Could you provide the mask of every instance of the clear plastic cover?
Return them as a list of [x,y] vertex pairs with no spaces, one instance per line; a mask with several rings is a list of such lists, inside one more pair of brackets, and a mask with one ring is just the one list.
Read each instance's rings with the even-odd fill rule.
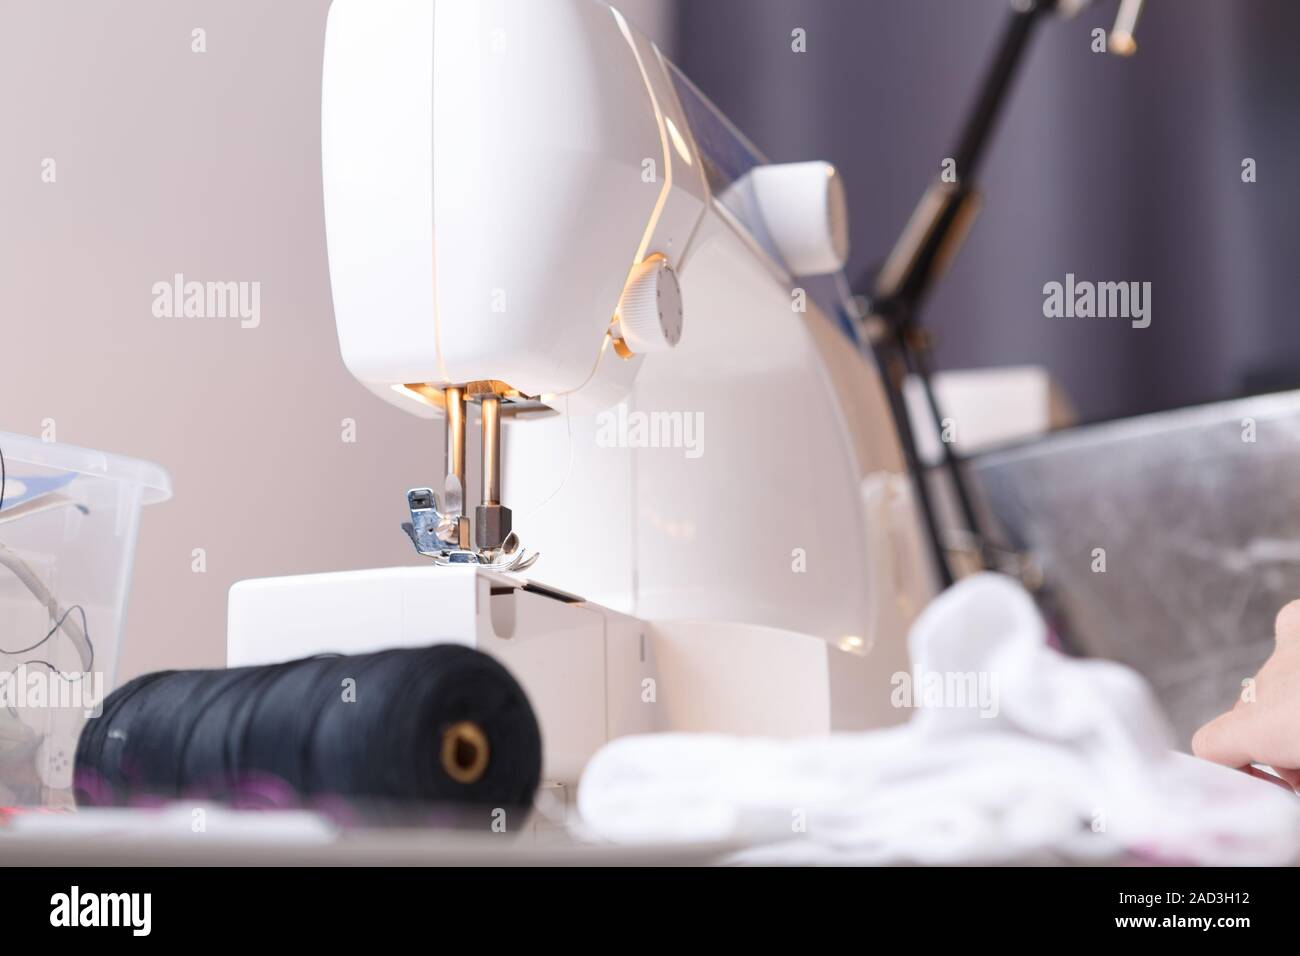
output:
[[0,453],[3,457],[3,488],[0,494],[0,806],[69,806],[72,802],[73,763],[78,734],[86,718],[96,715],[114,680],[141,505],[170,498],[170,479],[163,469],[151,463],[0,432]]

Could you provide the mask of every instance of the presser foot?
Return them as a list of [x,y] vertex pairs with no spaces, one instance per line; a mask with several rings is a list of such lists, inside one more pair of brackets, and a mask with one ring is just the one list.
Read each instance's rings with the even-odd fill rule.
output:
[[401,524],[402,528],[410,538],[417,552],[432,559],[437,565],[474,564],[490,570],[506,572],[520,572],[532,566],[540,555],[536,552],[530,552],[522,548],[518,535],[513,530],[507,534],[498,548],[472,549],[462,545],[469,539],[466,530],[468,519],[459,513],[444,513],[439,510],[436,494],[428,487],[408,490],[407,499],[412,521]]

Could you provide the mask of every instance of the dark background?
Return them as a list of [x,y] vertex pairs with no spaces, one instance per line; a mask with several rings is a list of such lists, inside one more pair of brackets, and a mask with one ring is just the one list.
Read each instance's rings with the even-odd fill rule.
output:
[[[1111,27],[1117,3],[1105,0],[1072,19],[1048,18],[1036,35],[978,179],[985,203],[967,242],[927,308],[926,321],[938,334],[937,364],[946,369],[1029,363],[1048,366],[1085,420],[1099,420],[1300,384],[1300,328],[1296,322],[1297,200],[1300,189],[1300,3],[1295,0],[1149,0],[1137,31],[1139,52],[1130,59],[1091,52],[1093,27]],[[837,165],[847,181],[852,212],[850,276],[884,258],[944,157],[952,155],[958,130],[1010,9],[1005,0],[680,0],[673,51],[678,64],[775,162],[823,157]],[[1082,281],[1152,281],[1152,325],[1140,330],[1119,319],[1046,319],[1042,285],[1069,272]],[[792,53],[790,35],[795,26],[807,30],[807,53]],[[1244,157],[1257,160],[1257,183],[1241,182]]]

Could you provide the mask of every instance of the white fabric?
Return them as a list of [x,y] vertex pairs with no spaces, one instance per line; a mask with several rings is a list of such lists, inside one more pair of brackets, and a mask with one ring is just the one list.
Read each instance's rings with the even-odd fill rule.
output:
[[577,803],[585,833],[596,838],[625,843],[738,840],[745,846],[736,862],[949,863],[1109,857],[1122,854],[1142,860],[1212,864],[1292,862],[1300,848],[1300,800],[1269,783],[1171,751],[1172,734],[1150,690],[1136,673],[1116,663],[1068,658],[1046,645],[1046,627],[1027,593],[1007,577],[986,574],[966,579],[935,600],[918,619],[909,637],[915,688],[930,674],[977,674],[997,693],[977,706],[922,706],[907,724],[883,730],[787,740],[680,734],[628,737],[611,742],[592,759],[581,782]]

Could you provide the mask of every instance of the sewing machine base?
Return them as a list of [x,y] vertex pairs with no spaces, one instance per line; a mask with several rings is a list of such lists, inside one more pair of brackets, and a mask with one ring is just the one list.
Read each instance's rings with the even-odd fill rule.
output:
[[534,582],[472,566],[427,565],[248,580],[234,584],[229,595],[227,662],[230,667],[264,664],[324,653],[352,654],[441,642],[458,642],[498,657],[522,684],[538,715],[543,735],[545,780],[575,785],[589,757],[610,739],[628,734],[670,731],[797,735],[867,727],[873,722],[864,705],[869,660],[806,634],[752,625],[703,621],[643,621]]

